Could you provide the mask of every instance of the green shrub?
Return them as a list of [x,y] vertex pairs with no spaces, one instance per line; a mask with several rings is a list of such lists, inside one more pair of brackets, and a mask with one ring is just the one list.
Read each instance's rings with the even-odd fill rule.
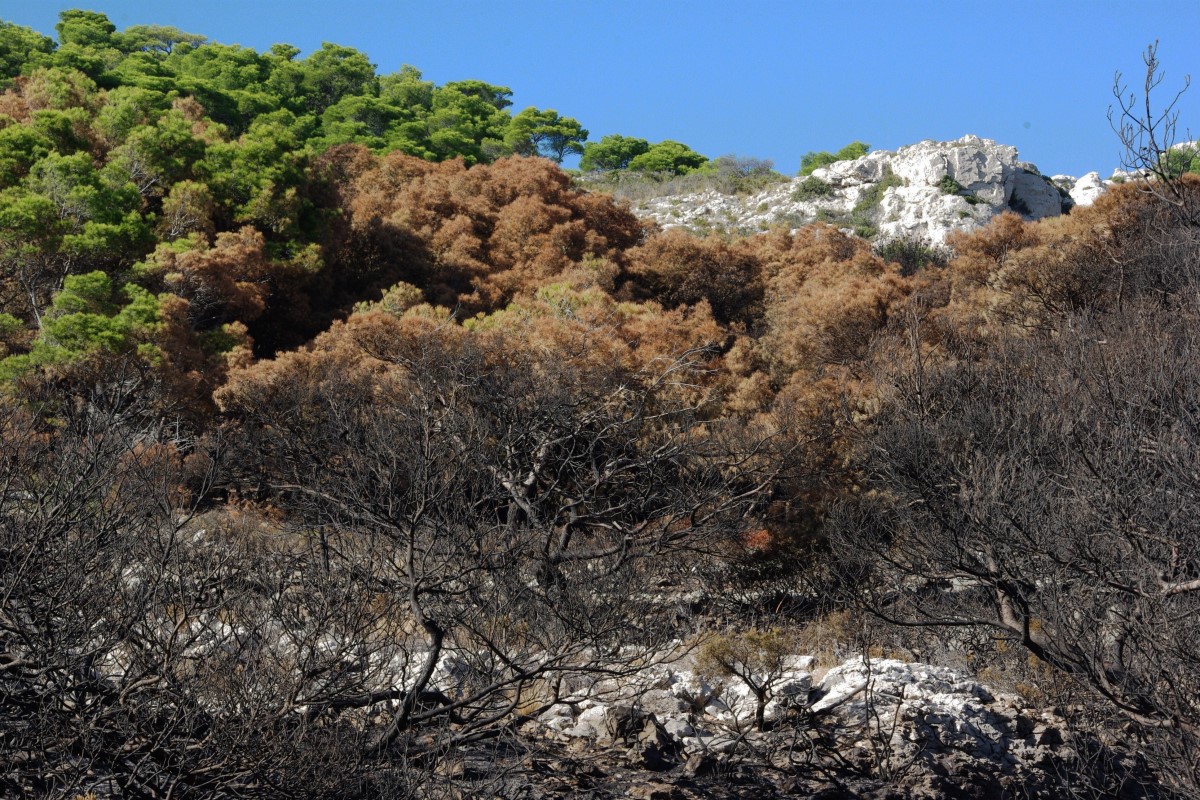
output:
[[[708,161],[698,168],[687,168],[683,174],[673,168],[647,172],[639,169],[647,162],[634,159],[627,169],[582,173],[573,178],[576,185],[589,191],[605,193],[637,203],[660,197],[714,191],[729,195],[742,195],[756,193],[772,185],[789,179],[773,169],[771,160],[727,155]],[[655,154],[652,149],[646,156]]]
[[7,381],[40,366],[73,362],[98,351],[117,353],[136,351],[145,361],[155,361],[161,353],[146,339],[162,325],[158,299],[141,287],[129,283],[117,292],[108,275],[98,270],[90,273],[65,277],[63,289],[58,293],[43,320],[40,332],[29,353],[13,356],[0,360],[0,381]]
[[849,217],[850,226],[856,235],[868,239],[873,238],[877,234],[876,222],[877,210],[886,191],[890,188],[908,185],[904,179],[894,174],[889,168],[885,168],[884,174],[880,181],[867,189],[853,208]]
[[765,727],[765,709],[786,671],[788,657],[796,648],[795,638],[776,628],[764,631],[752,630],[745,633],[715,636],[703,644],[697,656],[697,673],[707,679],[736,677],[751,691],[756,701],[755,724],[760,731]]
[[807,176],[817,169],[828,166],[839,161],[854,160],[867,154],[870,149],[869,145],[860,141],[855,141],[845,146],[835,153],[824,151],[806,153],[801,160],[800,176]]
[[[773,221],[773,226],[787,227],[789,229],[793,229],[801,227],[812,221],[800,213],[790,212],[789,213],[776,215]],[[826,221],[821,219],[821,210],[817,214],[817,219],[821,221]]]
[[885,168],[884,174],[881,180],[877,185],[880,191],[880,197],[882,197],[883,192],[890,188],[907,186],[909,181],[893,173],[890,168]]
[[683,175],[703,167],[710,160],[681,143],[670,140],[665,140],[652,146],[646,151],[628,160],[627,168],[635,172]]
[[1197,143],[1193,142],[1174,146],[1164,152],[1159,160],[1158,167],[1162,174],[1170,178],[1177,178],[1186,173],[1200,173],[1200,148]]
[[964,187],[950,175],[946,173],[938,183],[938,188],[945,194],[958,194],[964,192]]
[[794,201],[813,201],[832,196],[834,192],[833,187],[828,183],[818,178],[810,176],[798,185],[791,196]]
[[[976,205],[986,201],[970,192],[951,176],[947,174],[942,177],[937,186],[945,194],[961,196],[969,205]],[[959,216],[965,216],[961,211]]]
[[944,268],[952,256],[950,249],[940,245],[933,245],[927,237],[910,234],[894,237],[879,243],[874,248],[875,253],[886,262],[899,264],[902,275],[909,276],[921,269],[931,266]]
[[13,335],[23,329],[23,325],[20,319],[8,313],[0,312],[0,338]]

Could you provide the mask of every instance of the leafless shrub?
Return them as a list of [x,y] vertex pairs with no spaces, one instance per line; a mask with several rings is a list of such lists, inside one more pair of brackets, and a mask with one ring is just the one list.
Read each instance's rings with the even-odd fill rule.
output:
[[1088,687],[1094,702],[1114,710],[1137,732],[1166,784],[1190,793],[1200,787],[1196,765],[1200,659],[1191,644],[1200,634],[1199,532],[1195,530],[1200,444],[1194,397],[1200,392],[1196,304],[1184,295],[1167,304],[1146,296],[1115,311],[1065,315],[1053,336],[1006,339],[984,354],[969,347],[936,359],[914,346],[902,368],[884,371],[885,403],[862,447],[871,491],[835,523],[834,539],[840,557],[862,565],[871,561],[870,604],[877,613],[896,624],[990,629]]

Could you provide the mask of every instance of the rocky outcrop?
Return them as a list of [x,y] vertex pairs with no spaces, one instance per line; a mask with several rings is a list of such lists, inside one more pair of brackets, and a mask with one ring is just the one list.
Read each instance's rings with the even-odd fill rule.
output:
[[1101,178],[1099,172],[1092,171],[1077,179],[1067,175],[1056,175],[1051,180],[1070,196],[1073,206],[1089,206],[1099,197],[1106,193],[1111,185],[1124,179],[1123,175],[1118,174],[1106,181]]
[[687,660],[623,681],[600,681],[547,710],[537,721],[545,737],[587,749],[606,748],[621,752],[626,763],[654,772],[689,774],[750,758],[767,758],[776,769],[786,771],[798,752],[806,759],[819,757],[861,776],[864,788],[874,783],[905,787],[912,797],[1007,796],[1019,790],[1029,797],[1054,797],[1063,765],[1073,757],[1061,720],[1052,713],[1033,709],[1018,696],[994,692],[964,674],[942,667],[891,660],[850,660],[821,674],[810,656],[790,657],[771,682],[763,731],[755,727],[757,698],[739,679],[707,680],[696,673]]
[[974,136],[947,142],[925,141],[893,151],[876,151],[856,160],[838,162],[744,198],[712,192],[655,198],[634,206],[635,212],[666,227],[752,232],[783,224],[793,228],[814,221],[825,221],[869,238],[886,239],[901,236],[919,236],[939,244],[953,231],[972,231],[1008,209],[1030,220],[1056,216],[1076,205],[1088,205],[1107,188],[1095,172],[1076,181],[1068,176],[1043,177],[1032,164],[1020,162],[1015,148]]
[[1064,198],[1055,184],[1034,172],[1022,170],[1015,175],[1009,206],[1031,219],[1038,219],[1060,215],[1064,209]]

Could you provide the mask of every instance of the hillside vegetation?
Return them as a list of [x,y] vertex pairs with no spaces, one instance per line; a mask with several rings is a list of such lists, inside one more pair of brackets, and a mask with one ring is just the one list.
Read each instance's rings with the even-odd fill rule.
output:
[[[467,747],[493,746],[494,764],[521,747],[523,726],[598,679],[634,673],[729,622],[799,630],[865,651],[942,652],[1067,714],[1079,737],[1070,791],[1113,792],[1125,773],[1094,753],[1135,752],[1140,796],[1196,796],[1200,786],[1200,513],[1200,234],[1200,179],[1132,180],[1068,215],[1033,223],[1007,212],[924,260],[819,223],[739,238],[660,230],[608,195],[580,190],[557,164],[587,133],[552,111],[507,112],[509,89],[471,80],[434,86],[410,68],[382,77],[360,52],[328,44],[301,61],[287,45],[262,53],[151,25],[117,32],[102,14],[64,12],[56,41],[0,24],[0,775],[6,796],[340,797],[429,796],[487,782],[455,760]],[[749,674],[737,648],[780,639],[730,632],[708,656]],[[601,155],[621,170],[656,150],[613,140]],[[797,755],[770,774],[830,778]],[[884,784],[899,774],[881,761],[855,769]],[[780,724],[804,736],[815,716],[800,712]]]

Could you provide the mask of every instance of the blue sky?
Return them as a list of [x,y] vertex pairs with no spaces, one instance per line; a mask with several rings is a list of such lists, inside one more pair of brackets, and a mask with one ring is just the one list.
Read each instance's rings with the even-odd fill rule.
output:
[[[970,132],[1009,144],[1047,173],[1108,172],[1119,163],[1120,147],[1106,120],[1114,71],[1123,71],[1131,88],[1139,88],[1145,74],[1140,53],[1156,38],[1172,95],[1189,72],[1200,78],[1200,2],[1193,0],[1058,2],[952,0],[893,2],[802,2],[667,0],[573,2],[569,0],[393,0],[384,3],[361,0],[95,0],[89,3],[42,0],[0,0],[0,18],[52,34],[59,10],[78,6],[106,13],[120,29],[133,24],[162,24],[259,49],[284,41],[309,52],[325,41],[359,48],[385,73],[411,63],[437,83],[474,77],[514,88],[515,110],[532,104],[578,118],[596,140],[609,133],[682,141],[711,157],[730,153],[771,159],[784,172],[795,172],[803,152],[837,148],[856,138],[886,150],[927,138],[950,139]],[[1199,85],[1184,96],[1181,121],[1200,134]]]

